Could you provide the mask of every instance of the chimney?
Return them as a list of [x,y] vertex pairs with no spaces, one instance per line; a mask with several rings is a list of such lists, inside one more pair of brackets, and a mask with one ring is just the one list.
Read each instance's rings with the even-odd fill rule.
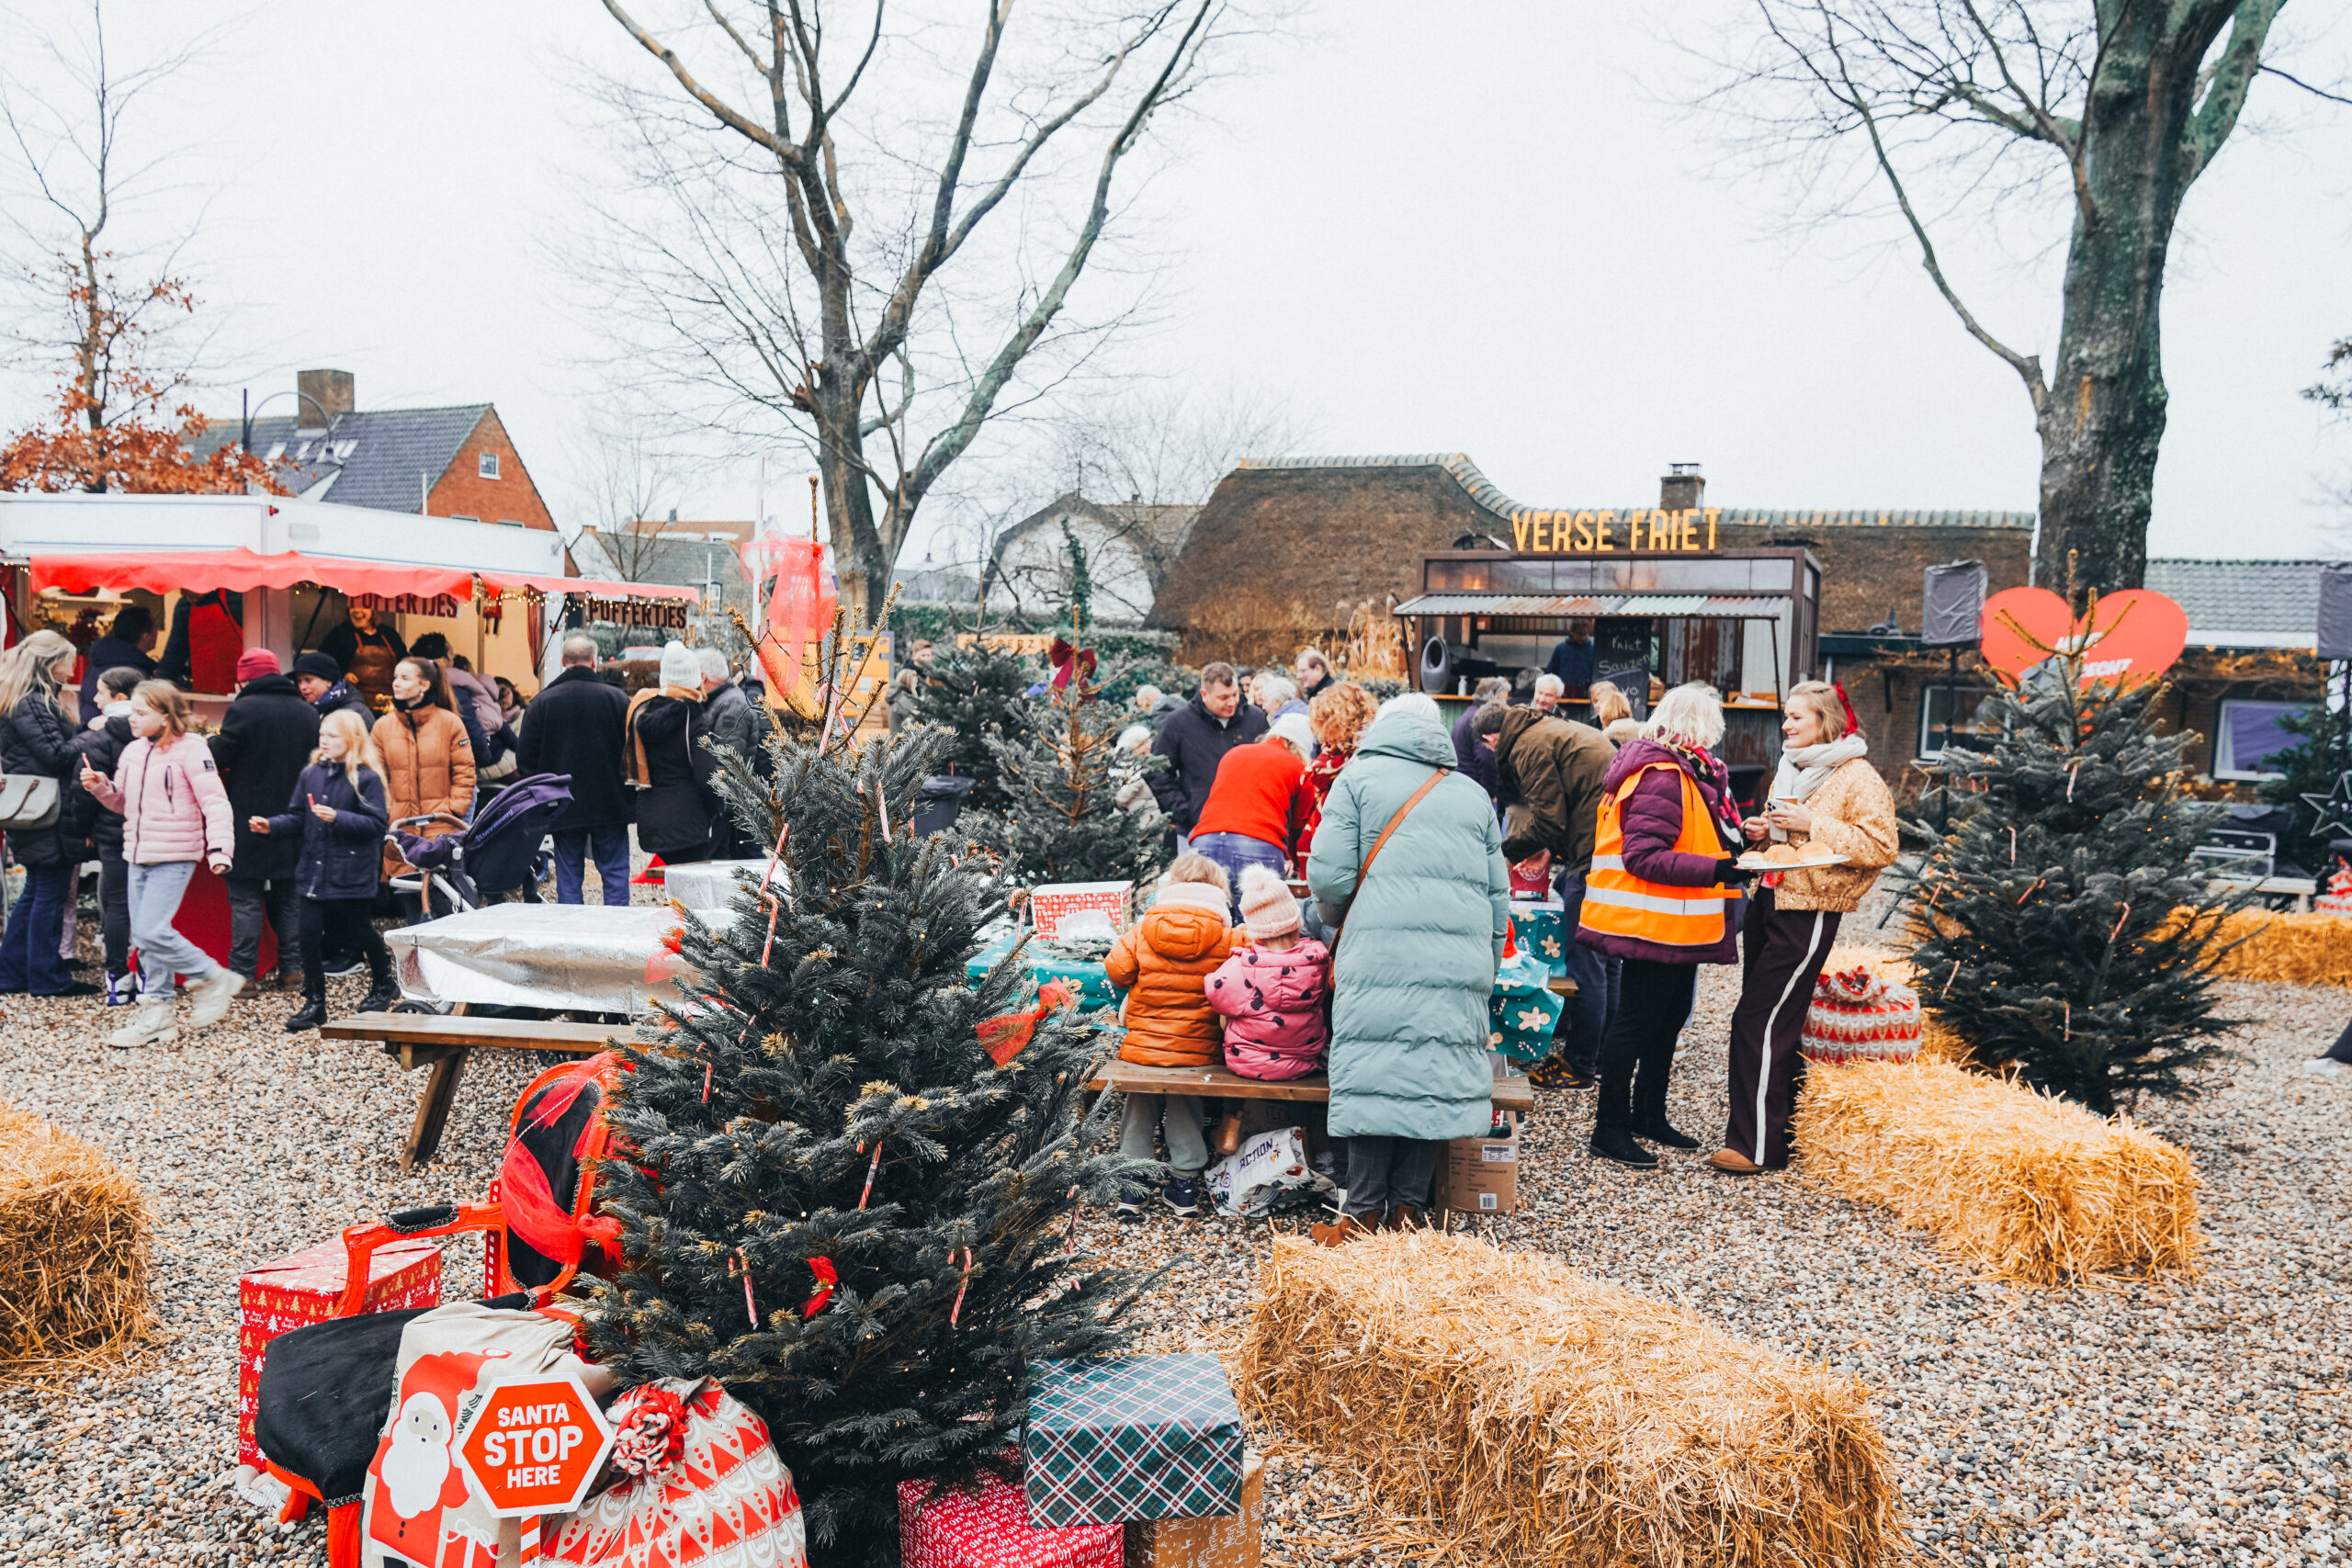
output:
[[1661,479],[1661,509],[1669,512],[1688,511],[1702,506],[1705,482],[1699,462],[1677,462],[1669,464],[1669,473]]
[[297,372],[297,428],[316,429],[325,427],[334,416],[355,412],[354,377],[347,371],[330,369],[312,369]]

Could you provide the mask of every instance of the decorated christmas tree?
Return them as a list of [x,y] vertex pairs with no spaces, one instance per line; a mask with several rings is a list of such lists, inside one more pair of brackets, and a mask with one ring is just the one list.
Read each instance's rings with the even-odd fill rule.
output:
[[[1128,718],[1092,682],[1093,654],[1057,641],[1054,652],[1057,685],[1028,706],[1018,729],[987,739],[998,777],[1008,796],[1003,843],[1010,872],[1032,883],[1137,881],[1155,875],[1167,859],[1161,832],[1145,830],[1135,814],[1119,805],[1115,796],[1124,778],[1114,766],[1116,737]],[[1164,758],[1139,759],[1147,773],[1165,766]]]
[[944,741],[933,759],[934,769],[978,780],[967,805],[986,811],[1002,811],[1010,795],[999,773],[989,737],[1024,729],[1032,702],[1025,693],[1039,680],[1032,660],[1014,653],[978,643],[939,650],[918,686],[917,718],[945,732]]
[[597,1289],[585,1327],[595,1353],[625,1379],[715,1376],[765,1420],[806,1505],[814,1563],[895,1562],[895,1486],[904,1478],[970,1475],[1018,1444],[1030,1360],[1117,1351],[1136,1280],[1069,1250],[1079,1203],[1108,1204],[1150,1169],[1090,1149],[1104,1123],[1081,1122],[1078,1104],[1098,1043],[1069,1014],[1031,997],[1023,966],[1003,964],[976,990],[963,975],[981,924],[1005,907],[1006,889],[956,836],[910,833],[920,781],[935,768],[942,738],[924,729],[846,748],[852,716],[830,708],[819,734],[803,726],[774,736],[772,784],[735,756],[723,758],[718,787],[789,877],[789,891],[772,900],[744,883],[723,922],[682,914],[678,949],[691,971],[659,1030],[636,1047],[609,1113],[626,1152],[606,1168],[607,1210],[620,1220],[628,1269]]
[[2154,682],[2127,686],[2086,676],[2098,643],[2062,650],[2034,642],[2048,658],[1979,717],[1988,751],[1948,748],[1932,770],[1953,794],[1952,822],[1906,890],[1924,1003],[1991,1064],[2013,1064],[2028,1081],[2108,1114],[2144,1091],[2171,1097],[2189,1090],[2188,1070],[2222,1050],[2215,1038],[2242,1021],[2215,1016],[2211,973],[2225,949],[2217,928],[2237,901],[2215,893],[2207,863],[2189,858],[2206,822],[2183,788],[2189,736],[2154,733]]

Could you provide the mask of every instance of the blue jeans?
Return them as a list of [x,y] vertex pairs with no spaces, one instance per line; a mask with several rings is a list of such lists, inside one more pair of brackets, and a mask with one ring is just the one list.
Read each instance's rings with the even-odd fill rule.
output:
[[1563,903],[1564,961],[1567,978],[1577,983],[1577,995],[1569,997],[1555,1035],[1555,1050],[1567,1066],[1585,1077],[1598,1077],[1600,1044],[1616,1007],[1623,981],[1623,961],[1575,940],[1584,895],[1584,876],[1580,871],[1563,870],[1556,880],[1555,889]]
[[66,990],[74,978],[60,955],[65,900],[72,895],[74,866],[63,864],[27,868],[24,891],[8,915],[4,933],[0,933],[0,991],[27,991],[34,995],[57,995]]
[[1224,869],[1228,878],[1230,904],[1234,921],[1238,924],[1242,870],[1250,864],[1267,865],[1278,878],[1282,875],[1285,858],[1279,845],[1234,833],[1220,832],[1196,835],[1190,840],[1191,852],[1200,853]]
[[592,851],[602,886],[603,904],[606,907],[626,907],[629,902],[630,863],[628,826],[625,823],[560,831],[553,834],[555,876],[560,904],[579,905],[583,902],[584,872],[583,860]]

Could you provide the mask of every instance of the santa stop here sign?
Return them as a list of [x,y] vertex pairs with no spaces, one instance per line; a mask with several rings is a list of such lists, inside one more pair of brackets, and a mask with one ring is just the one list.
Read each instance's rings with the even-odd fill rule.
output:
[[501,1517],[567,1512],[579,1506],[613,1445],[613,1432],[576,1374],[519,1378],[493,1385],[466,1421],[456,1446],[458,1458],[492,1514]]

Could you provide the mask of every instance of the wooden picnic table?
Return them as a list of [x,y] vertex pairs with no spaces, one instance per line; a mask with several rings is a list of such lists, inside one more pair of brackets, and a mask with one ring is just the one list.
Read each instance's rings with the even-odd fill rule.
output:
[[609,1048],[629,1026],[467,1015],[461,1009],[456,1013],[397,1012],[363,1013],[324,1023],[319,1032],[325,1039],[382,1042],[387,1054],[409,1072],[426,1067],[430,1072],[400,1163],[404,1173],[435,1154],[468,1059],[475,1049],[548,1050],[587,1055]]

